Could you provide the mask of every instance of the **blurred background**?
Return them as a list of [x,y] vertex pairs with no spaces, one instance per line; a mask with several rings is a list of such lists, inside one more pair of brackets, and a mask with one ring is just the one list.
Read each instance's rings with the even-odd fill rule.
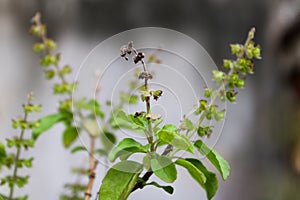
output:
[[[48,25],[49,36],[57,41],[59,46],[58,51],[63,53],[62,62],[70,64],[77,70],[85,57],[98,43],[115,34],[129,29],[141,27],[164,27],[184,33],[203,45],[218,66],[222,65],[223,58],[230,57],[229,44],[244,41],[247,32],[253,26],[257,28],[256,40],[263,48],[263,60],[256,63],[255,74],[246,80],[246,89],[239,93],[237,103],[228,107],[228,114],[223,132],[215,148],[231,163],[231,175],[225,183],[220,181],[219,191],[214,199],[249,200],[293,200],[300,199],[300,44],[300,0],[187,0],[183,1],[161,0],[138,0],[120,1],[98,0],[28,0],[24,1],[10,0],[0,0],[0,87],[1,94],[0,107],[0,136],[1,140],[15,133],[10,126],[10,120],[21,112],[21,105],[25,100],[27,92],[34,91],[36,98],[35,102],[43,105],[43,114],[53,113],[57,106],[57,99],[51,95],[51,84],[44,80],[37,56],[33,52],[31,47],[34,40],[29,35],[30,20],[36,11],[41,11],[44,22]],[[34,167],[31,171],[30,185],[25,188],[31,199],[59,199],[59,195],[64,191],[63,184],[74,179],[70,175],[70,167],[79,163],[85,165],[84,161],[64,150],[61,144],[60,127],[56,127],[38,140],[35,150],[25,154],[35,156]],[[151,187],[135,192],[129,199],[186,199],[193,200],[206,198],[204,192],[182,169],[181,174],[175,184],[175,194],[171,196],[158,189]],[[98,168],[101,179],[104,168]],[[98,179],[96,185],[101,185]]]

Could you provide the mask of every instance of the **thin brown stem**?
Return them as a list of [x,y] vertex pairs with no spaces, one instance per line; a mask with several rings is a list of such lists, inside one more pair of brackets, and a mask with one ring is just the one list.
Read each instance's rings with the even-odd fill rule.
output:
[[97,164],[96,160],[95,159],[95,145],[96,137],[94,136],[90,136],[90,142],[91,142],[90,146],[90,150],[89,155],[90,153],[89,160],[89,166],[90,164],[89,173],[89,179],[88,186],[85,193],[85,200],[89,200],[91,198],[92,194],[92,190],[96,174],[95,171]]

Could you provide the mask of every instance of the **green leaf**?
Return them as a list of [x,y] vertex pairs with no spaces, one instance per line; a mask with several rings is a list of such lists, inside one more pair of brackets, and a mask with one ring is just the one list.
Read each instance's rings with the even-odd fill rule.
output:
[[187,137],[178,133],[177,128],[177,127],[171,124],[167,124],[157,133],[158,137],[161,141],[172,145],[179,149],[187,151],[191,153],[194,153],[194,148],[192,144]]
[[222,157],[214,150],[211,149],[207,146],[200,140],[197,140],[194,145],[202,155],[205,155],[208,159],[216,168],[220,173],[224,181],[225,180],[228,178],[228,177],[230,173],[230,167],[227,161]]
[[38,127],[33,129],[32,134],[32,138],[35,140],[43,133],[51,128],[51,127],[59,122],[63,121],[65,117],[63,114],[59,113],[55,114],[53,114],[42,117],[39,121],[39,125]]
[[86,147],[82,146],[78,146],[74,147],[71,151],[72,154],[80,151],[87,151]]
[[146,153],[148,149],[148,145],[144,146],[138,142],[131,138],[126,138],[119,142],[119,143],[111,152],[109,155],[109,160],[112,162],[116,160],[116,158],[117,158],[125,154],[131,153],[135,153],[139,152]]
[[134,186],[139,176],[143,169],[143,165],[139,163],[132,161],[123,161],[119,163],[118,163],[111,168],[109,170],[103,180],[100,188],[99,195],[99,199],[112,200],[126,200]]
[[[191,158],[186,158],[188,159],[178,159],[175,163],[181,166],[186,168],[190,174],[199,185],[203,187],[206,191],[207,197],[209,200],[213,198],[218,188],[218,182],[216,174],[213,173],[207,170],[206,168],[199,160]],[[204,176],[205,180],[205,182],[203,182],[202,176]]]
[[122,128],[131,129],[132,131],[133,122],[131,120],[123,110],[118,110],[111,115],[113,115],[112,118],[112,123],[111,121],[113,128]]
[[100,138],[102,146],[103,146],[103,150],[106,150],[104,151],[109,152],[112,148],[116,142],[116,138],[114,134],[106,131],[104,133],[103,131],[100,135]]
[[177,171],[174,164],[171,159],[165,156],[160,156],[158,155],[154,157],[156,158],[150,160],[151,167],[155,175],[165,182],[170,183],[174,182],[177,178]]
[[128,115],[128,116],[131,120],[131,121],[133,124],[132,128],[135,129],[139,129],[146,130],[148,125],[148,121],[143,117],[145,116],[135,116],[132,114]]
[[204,173],[191,163],[188,161],[184,159],[177,159],[175,162],[176,164],[181,166],[187,169],[188,171],[191,175],[200,185],[204,185],[206,181],[206,177]]
[[104,114],[101,110],[100,108],[100,104],[94,99],[92,99],[88,101],[85,100],[87,99],[82,99],[80,100],[75,104],[77,108],[78,108],[90,111],[101,118],[104,118]]
[[5,159],[7,156],[4,144],[1,142],[0,143],[0,165],[4,163]]
[[147,185],[151,185],[162,189],[166,192],[170,194],[173,194],[174,190],[175,189],[171,186],[163,186],[155,182],[151,182],[146,184]]
[[70,126],[72,127],[67,127],[65,131],[63,133],[63,144],[65,148],[67,148],[71,146],[71,144],[73,144],[77,138],[79,133],[77,128]]

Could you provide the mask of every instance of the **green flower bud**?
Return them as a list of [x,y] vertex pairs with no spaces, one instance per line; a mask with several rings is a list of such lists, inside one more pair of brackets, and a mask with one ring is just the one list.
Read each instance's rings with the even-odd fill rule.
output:
[[45,45],[42,43],[35,43],[33,46],[33,51],[37,53],[39,53],[45,50]]
[[226,69],[232,69],[234,66],[233,62],[230,60],[224,59],[223,62],[223,67]]
[[252,51],[253,57],[257,59],[261,59],[261,50],[259,45],[255,47]]
[[46,31],[46,26],[44,25],[32,25],[30,29],[30,34],[31,34],[37,37],[43,37],[41,36],[45,35]]
[[230,90],[226,92],[226,96],[229,101],[231,102],[235,102],[236,100],[236,94],[238,93],[233,90]]
[[206,116],[206,117],[208,120],[212,120],[213,117],[217,111],[217,106],[215,105],[213,105],[209,107],[208,112]]
[[160,90],[154,90],[153,92],[153,96],[154,100],[158,100],[158,99],[162,94],[163,92]]
[[247,48],[246,53],[247,58],[252,59],[253,57],[252,49],[248,49]]
[[204,94],[206,98],[210,98],[212,96],[213,90],[209,88],[205,88]]
[[12,123],[12,127],[15,129],[17,129],[19,126],[20,125],[19,120],[14,120],[13,118]]
[[40,63],[41,65],[46,67],[52,65],[56,65],[58,62],[58,57],[50,54],[46,55],[45,57],[41,58]]
[[244,88],[245,80],[243,79],[238,79],[235,84],[236,87],[239,88]]
[[55,84],[53,90],[54,90],[54,94],[59,94],[68,93],[72,91],[72,85],[71,85],[67,83],[62,83],[60,84]]
[[56,48],[56,43],[51,39],[47,38],[45,41],[45,45],[48,50],[55,50]]
[[197,130],[197,134],[201,137],[205,136],[206,135],[210,136],[209,135],[213,132],[212,131],[210,126],[199,126]]
[[215,70],[212,71],[214,79],[219,86],[225,79],[225,75],[226,76],[224,72]]
[[243,52],[243,47],[244,49],[243,45],[237,44],[232,44],[231,46],[230,44],[232,54],[238,56]]
[[72,104],[72,100],[70,99],[66,99],[68,100],[62,101],[60,103],[59,110],[71,110]]
[[207,108],[207,101],[205,100],[200,100],[199,103],[200,103],[199,107],[200,111],[205,111]]
[[221,110],[223,111],[217,111],[214,113],[214,117],[216,121],[219,121],[224,119],[225,114],[225,110]]
[[50,80],[51,79],[55,76],[56,72],[53,70],[47,70],[49,71],[45,71],[45,75],[46,79]]
[[71,67],[68,65],[66,65],[62,68],[61,73],[64,75],[72,73],[71,72]]

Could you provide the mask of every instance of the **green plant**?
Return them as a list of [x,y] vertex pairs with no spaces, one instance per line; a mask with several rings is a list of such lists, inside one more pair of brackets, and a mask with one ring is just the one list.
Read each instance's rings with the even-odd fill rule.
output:
[[[6,146],[0,141],[0,169],[5,166],[8,170],[8,175],[0,179],[0,184],[9,186],[9,193],[6,195],[0,193],[0,197],[10,200],[16,199],[21,200],[25,200],[29,197],[27,195],[20,197],[15,197],[14,195],[15,187],[23,188],[28,182],[29,176],[23,176],[18,174],[18,170],[24,168],[31,168],[32,164],[33,158],[22,158],[21,155],[22,151],[27,150],[34,147],[36,140],[25,134],[29,131],[40,126],[38,121],[29,121],[29,114],[36,112],[40,112],[40,106],[32,104],[33,95],[31,92],[28,96],[28,102],[23,105],[23,110],[24,116],[12,120],[12,128],[20,130],[20,134],[10,139],[6,139]],[[5,146],[11,149],[14,148],[16,152],[9,153],[6,151]]]
[[[197,107],[188,114],[183,116],[179,126],[168,124],[161,126],[163,120],[159,114],[152,112],[151,105],[152,101],[159,101],[163,96],[163,91],[150,88],[149,83],[155,74],[147,69],[147,63],[152,62],[160,63],[161,61],[154,54],[149,56],[145,62],[145,54],[134,47],[132,41],[121,47],[121,57],[129,61],[129,56],[133,53],[133,63],[142,65],[141,71],[136,71],[137,79],[129,82],[128,91],[120,93],[120,103],[114,106],[112,102],[107,102],[107,105],[112,107],[111,113],[103,113],[100,105],[96,98],[88,99],[84,98],[74,99],[71,94],[77,89],[78,83],[69,81],[69,75],[73,69],[68,65],[62,65],[60,53],[55,53],[56,47],[55,41],[48,37],[46,25],[41,22],[41,16],[38,12],[32,19],[32,25],[29,32],[39,40],[33,46],[33,50],[41,56],[40,61],[46,79],[55,81],[53,88],[53,93],[59,96],[58,110],[35,121],[28,121],[28,113],[40,112],[40,106],[31,104],[32,94],[28,98],[28,103],[24,105],[24,117],[13,121],[13,127],[21,130],[19,137],[7,139],[6,144],[0,143],[0,167],[5,167],[12,171],[12,175],[1,178],[1,185],[9,185],[9,195],[0,194],[6,199],[27,199],[27,196],[15,198],[14,193],[15,185],[22,187],[27,184],[28,176],[18,176],[18,169],[24,167],[31,167],[33,158],[21,159],[21,150],[33,147],[36,140],[44,133],[59,123],[63,123],[62,145],[72,153],[84,152],[89,161],[86,165],[72,168],[72,172],[79,178],[76,182],[65,184],[65,192],[61,195],[60,200],[75,199],[91,200],[98,161],[94,158],[97,154],[105,158],[107,163],[119,161],[108,170],[99,190],[99,199],[110,200],[125,200],[132,192],[150,185],[160,188],[170,194],[174,191],[173,186],[150,181],[151,176],[155,175],[164,183],[173,183],[177,178],[177,166],[185,168],[191,176],[206,192],[208,199],[212,199],[218,188],[218,180],[216,174],[208,170],[204,164],[192,155],[197,151],[208,159],[221,175],[224,180],[228,178],[230,171],[229,163],[214,150],[210,149],[202,140],[213,133],[213,127],[205,124],[205,120],[214,120],[219,121],[224,119],[225,111],[216,105],[216,100],[235,102],[238,89],[244,87],[246,74],[253,74],[253,59],[260,59],[260,47],[253,42],[255,29],[251,29],[245,43],[231,45],[231,53],[236,56],[235,60],[226,59],[223,63],[223,68],[226,72],[216,70],[212,72],[217,88],[205,88],[204,93],[205,99],[200,99]],[[124,138],[117,144],[116,131],[125,128],[143,134],[147,139],[147,144],[143,144],[132,138]],[[145,105],[145,110],[127,114],[123,110],[123,105],[128,104],[136,104],[140,99]],[[89,146],[74,146],[79,134],[85,134],[89,140]],[[139,84],[139,79],[144,82],[139,88],[140,96],[132,94]],[[16,153],[8,154],[7,148],[15,147]],[[141,161],[135,160],[133,155],[139,153],[142,157]],[[26,130],[32,130],[31,138],[24,135]],[[180,152],[187,152],[189,157],[182,157]],[[80,180],[85,177],[89,177],[87,183]],[[197,121],[192,120],[192,115],[197,116]],[[101,121],[101,127],[98,127],[97,121]],[[95,96],[100,95],[98,90]]]
[[[191,176],[206,192],[208,199],[212,199],[218,188],[218,182],[216,174],[208,170],[199,159],[182,157],[178,153],[182,150],[194,155],[195,149],[205,156],[219,172],[224,180],[228,178],[230,170],[228,162],[223,158],[216,151],[211,149],[203,142],[202,138],[210,136],[213,127],[203,125],[204,119],[220,121],[224,119],[225,110],[219,110],[215,102],[218,98],[222,101],[236,102],[237,88],[244,88],[245,74],[253,74],[253,59],[260,59],[260,47],[253,42],[255,30],[253,27],[250,31],[245,44],[239,44],[231,45],[231,53],[236,56],[236,60],[224,60],[223,68],[228,71],[226,72],[216,70],[212,71],[214,80],[219,87],[216,89],[209,88],[205,89],[204,94],[207,99],[201,99],[196,109],[190,112],[198,117],[197,122],[193,122],[188,118],[191,114],[183,116],[183,119],[178,127],[172,124],[167,124],[162,127],[158,126],[163,122],[159,114],[151,113],[151,103],[152,99],[156,101],[162,96],[163,91],[150,89],[148,83],[153,77],[143,60],[145,56],[143,52],[136,50],[131,42],[121,48],[121,55],[125,60],[129,60],[127,56],[133,52],[133,62],[136,64],[141,62],[143,71],[139,75],[139,79],[144,80],[144,86],[141,92],[140,100],[145,103],[145,110],[137,112],[133,114],[128,114],[122,111],[115,113],[115,123],[125,128],[131,127],[137,131],[143,132],[148,142],[145,146],[132,138],[126,138],[121,141],[114,147],[109,156],[110,162],[120,158],[119,162],[109,169],[103,180],[99,193],[99,198],[104,199],[117,199],[122,200],[127,199],[130,194],[138,189],[142,189],[149,184],[163,189],[167,192],[172,194],[173,190],[172,186],[163,186],[155,182],[148,182],[150,177],[154,174],[162,181],[166,183],[173,183],[177,178],[177,174],[176,165],[185,168]],[[142,163],[130,160],[130,156],[136,153],[140,153],[144,154]],[[163,153],[159,154],[161,148],[164,148]],[[193,139],[197,133],[198,139]],[[141,175],[144,170],[146,170],[145,175]]]

